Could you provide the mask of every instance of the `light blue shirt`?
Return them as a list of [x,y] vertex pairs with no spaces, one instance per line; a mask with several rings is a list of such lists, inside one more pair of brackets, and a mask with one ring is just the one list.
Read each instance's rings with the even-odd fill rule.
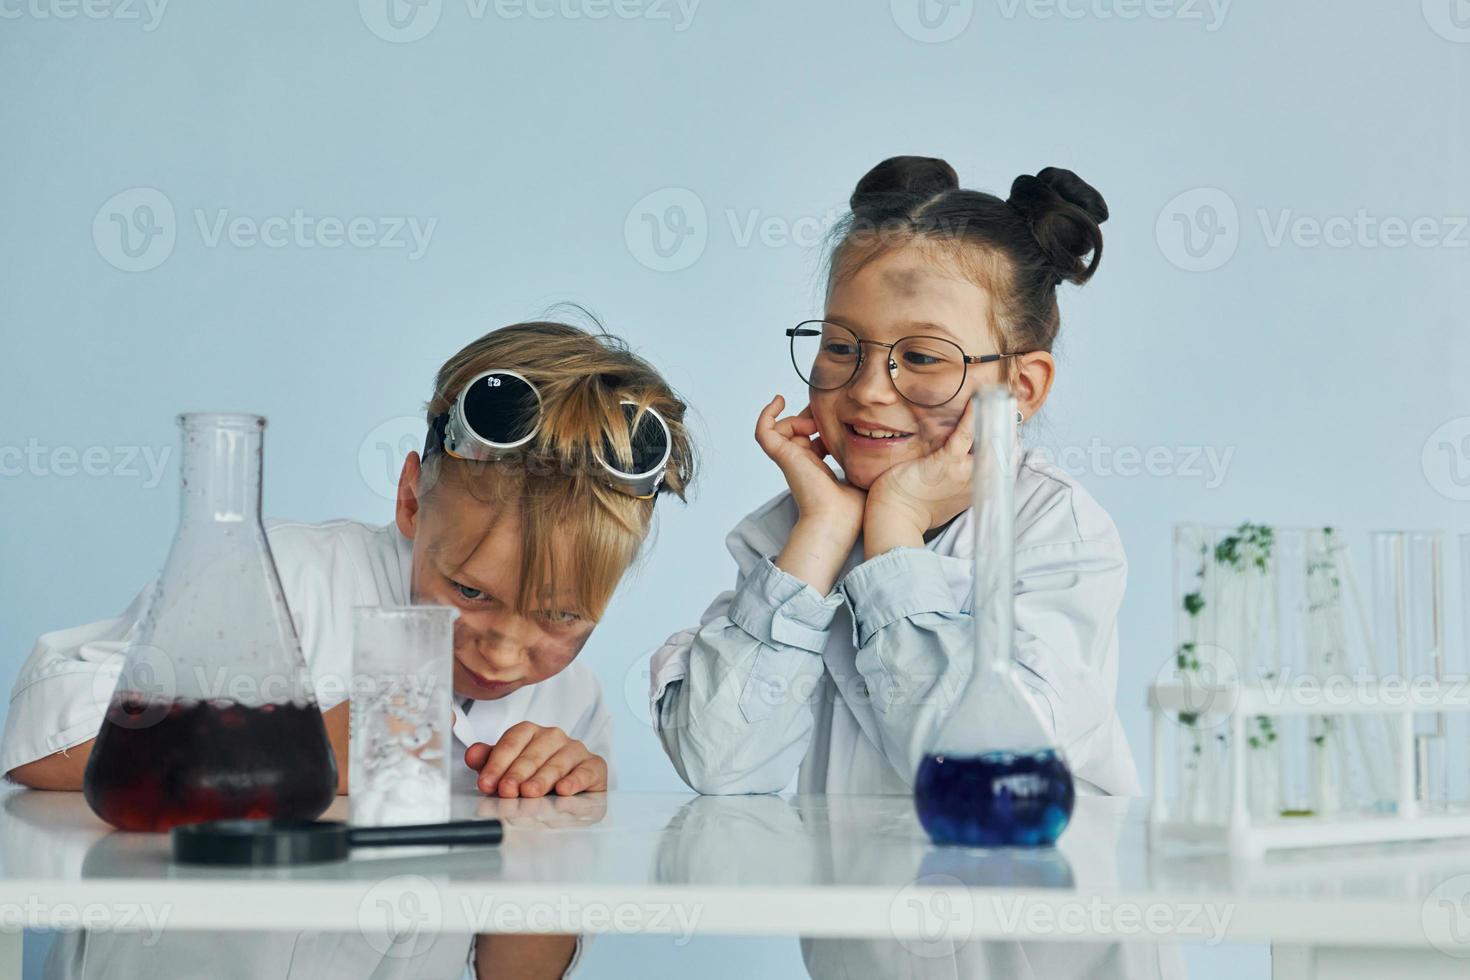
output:
[[[963,512],[923,548],[898,548],[863,562],[860,541],[833,591],[825,596],[773,565],[798,516],[793,499],[784,493],[743,520],[726,539],[739,568],[736,587],[715,599],[697,628],[674,635],[653,655],[650,696],[655,728],[682,778],[699,793],[778,793],[797,779],[801,792],[907,793],[920,760],[961,695],[974,663],[973,582],[974,529],[971,511]],[[1126,559],[1116,529],[1105,511],[1070,477],[1031,451],[1018,466],[1014,657],[1020,677],[1035,696],[1083,791],[1137,793],[1136,770],[1115,709],[1118,648],[1116,621],[1126,582]]]

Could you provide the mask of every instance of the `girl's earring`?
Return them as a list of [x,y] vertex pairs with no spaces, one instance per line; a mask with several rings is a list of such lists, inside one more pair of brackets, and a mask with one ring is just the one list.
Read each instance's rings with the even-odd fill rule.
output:
[[1022,413],[1019,409],[1016,414],[1016,423],[1019,425],[1025,421]]

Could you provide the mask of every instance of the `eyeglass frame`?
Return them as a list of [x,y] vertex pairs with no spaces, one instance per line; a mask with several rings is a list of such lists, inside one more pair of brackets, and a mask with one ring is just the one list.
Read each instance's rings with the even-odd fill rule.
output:
[[[888,349],[888,375],[896,393],[907,402],[922,408],[938,408],[954,400],[963,389],[968,376],[968,365],[993,363],[1029,352],[1019,352],[972,355],[963,351],[959,344],[946,338],[923,335],[909,335],[891,343],[865,339],[845,324],[822,319],[810,319],[799,322],[795,327],[785,329],[791,361],[800,379],[810,387],[819,391],[837,391],[850,385],[861,373],[865,360],[864,344]],[[892,357],[893,349],[909,340],[929,340],[949,344],[961,353],[963,368],[961,378],[954,393],[943,401],[927,405],[909,398],[897,385],[898,364]],[[858,357],[851,376],[840,385],[828,388],[817,387],[806,377],[797,361],[794,341],[799,336],[812,336],[812,333],[798,333],[809,324],[830,324],[849,332],[858,343]]]

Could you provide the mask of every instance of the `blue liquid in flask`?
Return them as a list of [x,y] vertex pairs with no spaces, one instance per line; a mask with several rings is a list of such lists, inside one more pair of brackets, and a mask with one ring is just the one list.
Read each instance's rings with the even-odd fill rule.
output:
[[1031,752],[990,751],[977,756],[929,755],[921,762],[913,788],[919,820],[935,844],[983,847],[1052,846],[1069,823],[1075,799],[1074,783],[1069,768],[1056,751],[1049,749]]

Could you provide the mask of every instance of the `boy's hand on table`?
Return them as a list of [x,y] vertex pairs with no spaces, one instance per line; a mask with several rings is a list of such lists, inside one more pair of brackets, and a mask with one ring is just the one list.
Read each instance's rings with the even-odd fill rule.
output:
[[572,739],[559,728],[540,726],[530,722],[521,722],[508,729],[496,744],[476,743],[465,750],[465,764],[479,772],[478,786],[482,792],[504,798],[540,797],[550,793],[567,796],[583,792],[601,792],[607,789],[607,765],[604,759],[590,752],[582,742]]

